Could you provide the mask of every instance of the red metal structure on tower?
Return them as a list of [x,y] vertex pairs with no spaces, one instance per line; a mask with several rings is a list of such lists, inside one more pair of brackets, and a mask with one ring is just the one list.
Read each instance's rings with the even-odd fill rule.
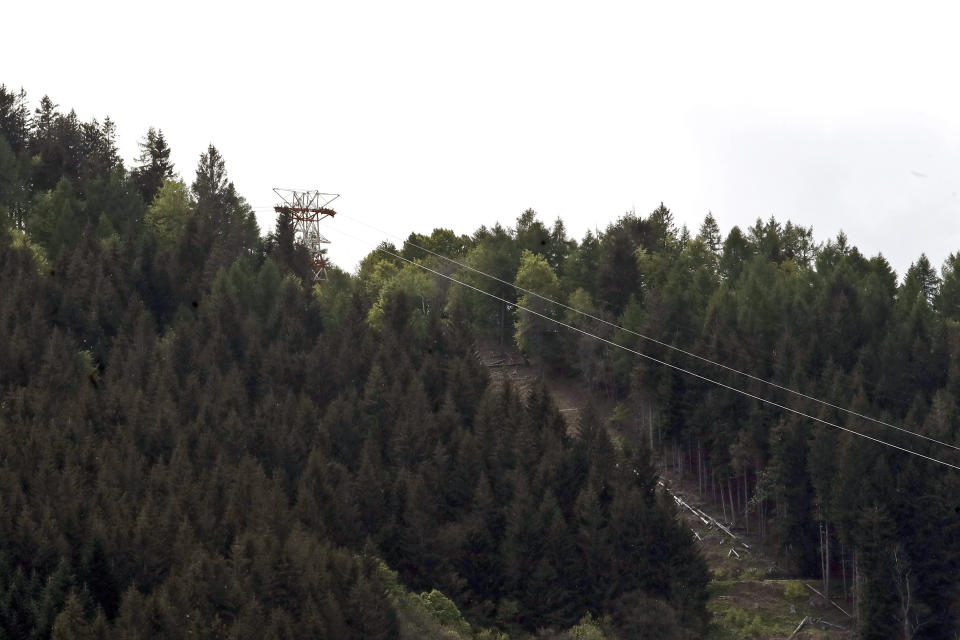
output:
[[294,241],[305,246],[309,252],[313,268],[315,281],[326,280],[326,263],[325,256],[326,250],[322,245],[331,242],[320,233],[319,222],[327,218],[335,216],[336,212],[328,206],[340,195],[323,193],[313,190],[297,190],[273,188],[274,191],[283,202],[273,207],[277,213],[287,213],[293,222],[294,230]]

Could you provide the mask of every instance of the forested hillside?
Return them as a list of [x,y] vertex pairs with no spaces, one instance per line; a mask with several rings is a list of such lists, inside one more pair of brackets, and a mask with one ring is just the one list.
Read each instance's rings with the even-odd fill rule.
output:
[[[850,600],[858,632],[862,638],[954,638],[960,616],[960,460],[960,252],[951,255],[939,271],[921,254],[900,280],[882,254],[868,259],[843,235],[817,244],[812,229],[771,219],[723,235],[709,213],[696,233],[675,226],[670,211],[662,204],[646,217],[628,213],[597,235],[589,232],[579,243],[568,238],[561,220],[547,227],[528,209],[511,229],[483,227],[467,238],[440,229],[427,236],[412,233],[400,249],[389,244],[360,267],[361,281],[387,280],[382,291],[400,290],[424,299],[479,335],[504,344],[514,341],[541,371],[576,378],[619,403],[613,417],[619,430],[648,445],[677,473],[695,477],[701,492],[721,506],[727,520],[778,549],[780,564],[795,574],[819,577],[829,594]],[[449,277],[435,278],[419,267],[420,263]]]
[[[709,214],[696,234],[674,225],[670,211],[662,205],[645,218],[629,213],[597,235],[590,233],[578,244],[569,240],[559,219],[550,229],[527,210],[512,230],[482,229],[464,242],[452,277],[496,294],[507,302],[452,287],[447,309],[493,339],[515,341],[542,368],[577,377],[620,402],[615,417],[622,429],[649,443],[676,472],[695,476],[701,491],[721,504],[728,520],[778,547],[783,565],[802,575],[819,576],[830,593],[852,599],[857,629],[863,638],[954,638],[960,613],[960,474],[958,394],[960,390],[960,253],[952,254],[938,272],[922,254],[900,281],[882,255],[867,259],[842,235],[825,243],[815,243],[811,229],[770,219],[723,235]],[[403,253],[411,258],[443,246],[443,233],[409,238]],[[638,351],[701,377],[642,358],[628,350]],[[518,312],[515,325],[510,319],[512,302],[537,313]],[[781,408],[732,392],[729,386],[785,407]],[[893,448],[898,446],[954,466],[948,466]],[[593,335],[559,328],[554,319]],[[419,272],[407,264],[403,270],[413,280]]]
[[[548,227],[526,210],[509,230],[498,225],[461,236],[441,229],[371,252],[354,275],[332,268],[329,281],[313,285],[308,260],[282,214],[272,235],[261,237],[252,210],[229,181],[224,160],[211,144],[187,184],[176,175],[162,131],[147,131],[136,166],[127,169],[117,155],[111,121],[82,123],[46,98],[31,112],[24,95],[0,88],[0,578],[0,637],[417,637],[430,634],[415,624],[397,591],[424,592],[428,609],[460,609],[443,629],[468,636],[604,633],[608,638],[696,638],[707,633],[706,569],[689,534],[657,496],[651,452],[722,506],[726,519],[777,548],[783,567],[819,579],[834,598],[849,597],[862,638],[954,638],[960,613],[960,475],[949,467],[856,435],[862,434],[960,466],[960,252],[938,270],[922,255],[900,279],[882,256],[864,257],[845,236],[817,243],[812,229],[771,219],[724,234],[709,214],[696,234],[676,225],[663,204],[645,217],[629,212],[602,231],[571,240],[560,220]],[[541,384],[528,395],[490,380],[474,353],[478,343],[516,344],[543,375],[572,377],[616,404],[615,437],[589,406],[570,430]],[[707,378],[824,420],[825,424],[714,385]],[[644,353],[704,378],[649,361],[615,345]],[[494,295],[496,300],[425,270],[423,266]]]
[[[0,567],[0,638],[300,637],[357,638],[422,637],[440,629],[450,637],[522,636],[536,632],[561,636],[566,628],[614,637],[696,637],[706,628],[706,568],[686,530],[654,495],[655,477],[648,450],[612,441],[601,419],[589,410],[572,433],[542,386],[524,397],[508,385],[493,385],[475,355],[474,322],[445,305],[440,288],[419,278],[431,302],[409,292],[406,272],[371,257],[359,277],[334,270],[320,287],[303,278],[310,266],[281,215],[274,234],[261,239],[252,211],[228,179],[224,160],[212,144],[201,157],[189,187],[174,172],[162,131],[147,131],[137,165],[128,170],[117,156],[111,121],[83,123],[45,97],[32,114],[23,95],[0,88]],[[405,590],[424,593],[414,611]]]

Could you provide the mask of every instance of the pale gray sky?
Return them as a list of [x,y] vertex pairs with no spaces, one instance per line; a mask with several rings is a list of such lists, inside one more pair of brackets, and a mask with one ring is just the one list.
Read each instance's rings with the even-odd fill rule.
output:
[[[632,207],[644,215],[662,201],[693,230],[711,209],[724,230],[771,215],[813,227],[819,241],[843,231],[869,256],[882,251],[900,274],[924,250],[936,265],[960,246],[960,111],[958,16],[950,3],[689,3],[439,2],[171,2],[149,4],[129,2],[18,2],[4,8],[4,35],[0,42],[0,84],[26,89],[34,106],[45,93],[84,119],[108,115],[117,122],[119,147],[128,165],[137,154],[136,144],[150,125],[165,131],[180,175],[190,183],[200,154],[211,141],[224,155],[231,178],[253,206],[273,205],[272,187],[312,188],[342,194],[337,209],[399,235],[444,226],[466,233],[499,220],[508,226],[530,206],[548,223],[560,215],[578,239],[587,228],[602,227]],[[330,257],[349,270],[370,248],[331,233]],[[342,218],[329,223],[377,244],[382,238]],[[272,225],[272,211],[262,212],[264,232]]]

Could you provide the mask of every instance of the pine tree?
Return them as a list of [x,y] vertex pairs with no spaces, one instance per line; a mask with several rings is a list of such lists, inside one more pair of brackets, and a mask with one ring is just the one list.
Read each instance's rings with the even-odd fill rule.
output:
[[67,599],[65,606],[54,622],[51,634],[51,640],[86,640],[90,635],[90,625],[85,619],[83,598],[75,592],[71,592]]
[[[600,306],[614,316],[620,315],[627,304],[631,295],[640,293],[640,276],[635,255],[637,247],[631,235],[631,228],[636,220],[622,219],[607,229],[601,244],[600,254],[596,269],[595,299]],[[586,291],[590,291],[595,288],[591,286]]]
[[150,127],[143,140],[138,143],[141,151],[138,159],[139,164],[133,169],[132,174],[135,182],[145,203],[151,204],[164,182],[174,178],[173,164],[170,160],[171,151],[164,137],[163,132]]
[[357,576],[345,603],[346,618],[351,630],[351,637],[357,640],[386,640],[397,636],[397,621],[393,608],[389,605],[383,586],[375,576],[367,576],[363,570]]
[[7,89],[6,85],[0,84],[0,137],[5,138],[14,153],[18,153],[27,146],[29,133],[30,119],[29,111],[26,105],[26,93],[22,88],[18,93]]
[[215,223],[220,223],[228,216],[236,198],[235,192],[232,184],[227,177],[224,159],[214,145],[210,144],[206,152],[201,154],[194,181],[191,187],[192,192],[197,201],[198,213],[202,216],[211,220]]
[[659,248],[664,248],[668,242],[668,238],[675,233],[676,229],[673,221],[673,213],[661,202],[659,206],[650,215],[648,219],[655,241],[655,246]]
[[909,299],[918,297],[928,303],[934,303],[941,281],[926,255],[922,253],[917,261],[911,264],[906,274],[901,291],[901,295]]
[[941,284],[934,301],[936,308],[944,317],[960,322],[960,251],[949,255],[941,268]]
[[719,255],[722,247],[722,238],[718,224],[711,212],[708,212],[700,227],[697,238],[702,239],[710,252],[715,255]]

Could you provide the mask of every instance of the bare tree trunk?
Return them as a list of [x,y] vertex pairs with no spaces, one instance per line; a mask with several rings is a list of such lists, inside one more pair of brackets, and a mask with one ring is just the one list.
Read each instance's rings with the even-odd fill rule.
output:
[[760,495],[759,504],[760,520],[759,524],[761,540],[765,540],[766,524],[766,500]]
[[677,446],[678,463],[680,480],[681,485],[683,484],[684,476],[684,463],[682,443]]
[[853,552],[853,576],[854,613],[856,620],[856,625],[858,629],[860,625],[860,612],[859,607],[861,602],[860,583],[859,561],[857,548],[855,545]]
[[825,574],[825,565],[824,542],[823,520],[818,507],[818,514],[819,518],[818,525],[818,536],[819,556],[821,575],[821,581],[823,582]]
[[673,469],[675,473],[679,473],[678,462],[677,450],[675,439],[671,438],[671,451],[670,449],[671,457],[671,461]]
[[502,350],[503,345],[504,325],[504,313],[505,303],[501,303],[500,307],[499,320],[499,343]]
[[720,489],[720,499],[723,511],[724,522],[729,522],[727,515],[726,503],[724,499],[722,483]]
[[697,443],[697,465],[698,487],[698,491],[701,496],[705,493],[703,486],[702,470],[702,466],[701,447],[699,437]]
[[841,566],[843,586],[843,595],[845,598],[848,592],[847,587],[846,568],[845,555],[845,548],[842,541],[840,546],[841,556]]
[[715,504],[717,500],[717,486],[715,474],[715,469],[711,467],[710,471],[711,481],[711,488],[712,492],[713,502]]
[[735,525],[735,513],[733,499],[733,494],[731,477],[729,475],[727,479],[728,489],[728,500],[730,501],[731,511],[730,522]]
[[652,412],[652,403],[648,402],[648,419],[649,439],[649,443],[651,454],[652,455],[655,450],[653,425]]
[[743,476],[744,476],[743,487],[743,500],[744,522],[746,532],[749,533],[749,525],[748,502],[748,485],[747,472],[745,468]]
[[829,599],[830,595],[830,520],[824,517],[823,524],[823,536],[825,545],[824,560],[823,587],[823,591]]
[[657,422],[657,438],[659,446],[662,448],[663,439],[662,438],[661,423],[659,419],[659,415],[658,413],[656,424]]
[[761,473],[757,473],[754,498],[757,502],[758,525],[757,530],[762,541],[764,535],[764,502],[763,497],[761,494]]
[[912,600],[911,577],[912,570],[905,563],[902,550],[899,544],[893,549],[893,565],[895,584],[900,603],[903,627],[903,640],[912,640],[915,636],[918,626],[910,619],[913,611]]

